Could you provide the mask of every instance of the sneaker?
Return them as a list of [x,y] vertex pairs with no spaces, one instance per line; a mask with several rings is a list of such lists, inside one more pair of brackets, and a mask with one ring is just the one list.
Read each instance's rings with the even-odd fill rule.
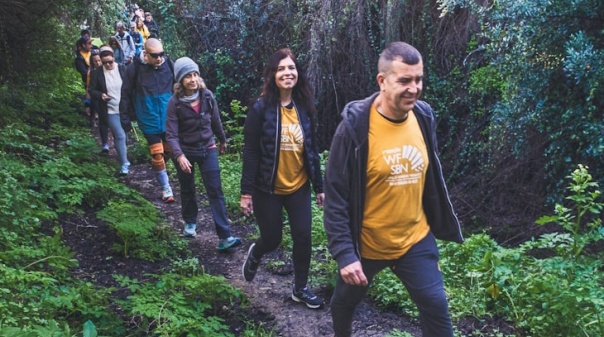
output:
[[187,237],[195,237],[196,235],[196,224],[185,224],[184,230],[183,231],[183,235]]
[[218,245],[217,248],[218,251],[223,251],[227,250],[231,248],[234,248],[241,245],[241,239],[237,237],[230,236],[228,237],[220,240]]
[[313,294],[308,288],[307,286],[302,289],[297,291],[292,288],[292,299],[297,302],[306,304],[307,307],[313,309],[317,309],[322,307],[324,303],[322,299]]
[[162,195],[162,201],[165,203],[171,203],[175,201],[171,187],[168,185],[167,185],[163,188]]
[[130,164],[128,163],[122,165],[120,171],[120,175],[124,176],[128,175],[129,171],[129,168]]
[[260,263],[260,260],[255,259],[252,254],[253,249],[256,243],[252,243],[249,248],[248,252],[246,256],[246,259],[243,265],[242,270],[244,278],[248,282],[253,280],[257,271],[258,267]]
[[109,152],[109,146],[108,144],[104,144],[103,143],[101,152],[106,154],[107,153]]

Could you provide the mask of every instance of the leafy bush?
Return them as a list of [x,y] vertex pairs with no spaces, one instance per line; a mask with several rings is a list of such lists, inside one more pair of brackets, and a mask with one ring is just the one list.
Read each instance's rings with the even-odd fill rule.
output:
[[122,241],[122,244],[115,247],[122,252],[126,258],[132,255],[152,260],[162,259],[173,253],[170,238],[175,235],[170,231],[166,231],[161,228],[167,226],[161,218],[159,212],[153,204],[139,196],[133,200],[117,200],[109,201],[103,209],[96,214],[98,218],[108,222],[112,229],[114,229]]
[[[568,206],[556,205],[556,215],[541,217],[539,223],[556,222],[564,232],[547,234],[512,248],[502,247],[486,234],[476,234],[469,237],[463,245],[440,243],[441,263],[453,318],[496,316],[505,317],[528,334],[536,336],[595,336],[604,333],[604,322],[600,314],[604,308],[604,291],[602,287],[604,276],[601,272],[604,262],[601,249],[594,248],[587,254],[584,248],[589,245],[593,246],[604,238],[604,228],[601,223],[602,202],[597,200],[600,195],[597,183],[593,182],[585,167],[581,166],[570,175]],[[417,315],[416,309],[403,285],[392,273],[382,272],[377,275],[369,294],[384,306],[393,306]]]
[[189,276],[171,273],[155,275],[156,283],[148,282],[141,284],[135,279],[130,279],[126,277],[115,276],[123,286],[129,288],[133,295],[128,296],[128,301],[120,301],[125,310],[137,321],[138,329],[147,335],[152,334],[163,336],[179,336],[183,335],[200,336],[234,336],[229,332],[229,328],[220,317],[212,315],[212,311],[243,296],[242,292],[228,285],[224,278],[203,274]]

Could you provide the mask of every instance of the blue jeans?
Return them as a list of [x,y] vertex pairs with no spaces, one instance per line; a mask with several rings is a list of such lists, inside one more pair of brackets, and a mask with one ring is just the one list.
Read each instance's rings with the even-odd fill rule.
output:
[[177,174],[181,189],[181,209],[184,222],[188,224],[197,224],[198,206],[196,198],[195,177],[195,166],[197,165],[201,173],[202,180],[208,197],[216,231],[220,239],[224,239],[231,236],[224,195],[222,190],[217,148],[206,150],[205,156],[193,155],[185,153],[186,157],[192,165],[190,174],[184,173],[176,162]]
[[266,253],[276,250],[282,241],[283,224],[283,209],[287,211],[293,244],[292,258],[294,267],[294,280],[296,290],[303,288],[307,285],[312,249],[311,227],[312,223],[311,204],[311,194],[310,183],[308,182],[293,193],[286,195],[269,194],[255,189],[253,197],[254,214],[260,231],[260,235],[253,250],[254,258],[259,259]]
[[[385,268],[389,268],[403,283],[420,312],[420,320],[423,337],[453,337],[452,325],[448,309],[448,301],[445,294],[442,275],[438,263],[439,255],[434,236],[430,231],[427,237],[416,244],[404,255],[396,260],[373,260],[361,259],[363,270],[370,284],[377,273]],[[340,337],[351,337],[351,324],[357,306],[367,293],[368,287],[350,285],[345,283],[339,274],[338,279],[331,302],[331,311],[335,336]]]
[[120,118],[120,114],[108,114],[108,121],[109,127],[113,135],[114,140],[114,144],[120,164],[129,164],[127,157],[126,135],[121,125]]

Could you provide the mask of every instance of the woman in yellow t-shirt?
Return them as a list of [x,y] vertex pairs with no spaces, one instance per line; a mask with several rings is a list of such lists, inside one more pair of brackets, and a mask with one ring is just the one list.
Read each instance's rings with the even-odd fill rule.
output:
[[287,212],[293,243],[294,286],[292,290],[292,299],[314,309],[323,307],[323,300],[312,293],[307,285],[311,256],[311,180],[316,196],[317,204],[321,206],[324,199],[321,168],[315,136],[316,118],[316,111],[313,104],[313,95],[305,75],[299,68],[295,55],[288,49],[281,49],[270,56],[264,72],[264,84],[260,96],[249,109],[244,128],[243,168],[242,172],[240,205],[245,216],[254,213],[260,232],[260,237],[250,245],[243,267],[244,278],[248,281],[253,280],[263,255],[277,249],[281,242],[284,223],[283,218],[283,208]]

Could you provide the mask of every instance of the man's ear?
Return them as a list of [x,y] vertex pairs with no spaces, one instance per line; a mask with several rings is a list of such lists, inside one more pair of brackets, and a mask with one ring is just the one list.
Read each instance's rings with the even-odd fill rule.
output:
[[384,73],[380,72],[376,75],[376,80],[381,90],[382,87],[384,83],[386,76]]

